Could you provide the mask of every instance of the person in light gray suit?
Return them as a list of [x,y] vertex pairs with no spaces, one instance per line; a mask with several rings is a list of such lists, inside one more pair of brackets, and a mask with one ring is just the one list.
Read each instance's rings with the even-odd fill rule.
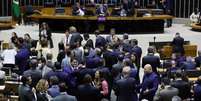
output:
[[52,101],[77,101],[76,97],[72,96],[67,94],[66,89],[67,88],[65,83],[60,83],[59,86],[60,91],[60,95],[56,96]]
[[47,62],[45,58],[43,57],[42,57],[38,65],[37,69],[41,71],[42,75],[42,78],[49,72],[53,70],[51,68],[47,66]]
[[21,79],[22,84],[20,84],[18,89],[19,97],[19,101],[36,101],[35,96],[34,98],[34,94],[30,86],[30,85],[32,81],[31,76],[29,75],[24,76],[24,74]]
[[173,97],[178,95],[179,91],[177,88],[171,86],[170,84],[170,80],[167,78],[163,78],[161,88],[160,87],[156,94],[154,98],[154,101],[172,101],[172,99]]

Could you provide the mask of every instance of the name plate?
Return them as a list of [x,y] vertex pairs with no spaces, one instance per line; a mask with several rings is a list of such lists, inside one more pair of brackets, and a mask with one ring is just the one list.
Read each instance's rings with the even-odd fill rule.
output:
[[98,19],[99,22],[104,22],[106,19],[106,17],[104,16],[99,16]]

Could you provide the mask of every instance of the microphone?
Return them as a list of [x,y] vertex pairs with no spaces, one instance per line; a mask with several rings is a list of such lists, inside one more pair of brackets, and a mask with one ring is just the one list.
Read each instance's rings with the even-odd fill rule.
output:
[[155,43],[156,37],[155,35],[153,38]]

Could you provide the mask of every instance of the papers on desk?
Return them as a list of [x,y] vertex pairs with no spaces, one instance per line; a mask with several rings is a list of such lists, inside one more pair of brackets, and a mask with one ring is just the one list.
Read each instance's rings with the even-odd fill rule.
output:
[[3,86],[0,86],[0,91],[5,89],[5,85],[1,85]]

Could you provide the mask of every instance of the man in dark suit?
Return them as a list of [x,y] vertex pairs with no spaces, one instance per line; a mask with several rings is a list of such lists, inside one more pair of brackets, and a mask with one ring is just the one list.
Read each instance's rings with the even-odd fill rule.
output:
[[184,42],[184,38],[180,36],[180,33],[176,33],[176,34],[172,42],[173,48],[173,53],[181,53],[181,55],[184,55],[184,46],[183,48]]
[[77,97],[78,101],[100,101],[101,100],[100,97],[100,91],[98,89],[91,85],[92,81],[92,77],[88,74],[86,76],[85,74],[84,80],[83,78],[84,84],[80,85],[79,85],[77,89],[78,93]]
[[68,95],[66,91],[67,88],[65,83],[60,83],[59,85],[60,95],[56,96],[52,101],[77,101],[76,97],[74,96]]
[[[135,53],[137,57],[136,58],[136,63],[137,67],[140,67],[141,60],[142,50],[140,46],[138,46],[138,40],[137,39],[133,39],[131,40],[130,41],[130,45],[133,46],[131,50],[131,52],[134,52]],[[139,71],[139,68],[138,69]]]
[[106,43],[106,42],[105,38],[101,36],[99,30],[96,30],[95,33],[96,38],[95,47],[103,49],[105,47]]
[[181,68],[185,70],[196,70],[196,65],[191,56],[187,56],[189,57],[186,57],[186,61],[184,62],[183,63]]
[[36,63],[38,63],[36,59],[31,59],[30,62],[30,66],[31,68],[23,73],[25,76],[30,75],[32,79],[32,83],[31,86],[34,87],[35,87],[38,82],[42,77],[42,75],[41,71],[36,69],[36,68],[38,64]]
[[84,45],[84,48],[94,48],[93,40],[89,38],[89,34],[85,34],[83,35],[85,42],[83,45]]
[[194,89],[194,100],[197,101],[201,101],[201,76],[199,76],[197,81],[196,81],[193,91]]
[[137,92],[136,93],[137,89],[136,91],[137,87],[136,88],[137,84],[134,78],[130,77],[131,69],[128,65],[127,67],[124,67],[122,72],[123,76],[123,78],[116,81],[115,80],[114,90],[117,97],[117,100],[115,101],[138,101]]
[[154,56],[154,49],[151,45],[148,49],[148,53],[146,57],[145,55],[142,60],[142,66],[143,68],[146,64],[150,64],[152,67],[153,72],[157,73],[158,75],[157,68],[161,67],[160,66],[160,60],[158,56]]
[[72,35],[70,39],[70,45],[74,45],[77,41],[78,42],[81,44],[81,42],[83,39],[79,32],[77,32],[77,29],[73,26],[72,25],[69,29],[70,34]]
[[122,71],[124,65],[123,62],[124,56],[125,55],[121,54],[119,55],[118,56],[117,60],[118,58],[118,62],[112,66],[112,74],[115,79]]
[[178,96],[183,100],[184,100],[190,97],[190,92],[191,88],[190,83],[185,80],[184,79],[182,76],[183,75],[179,72],[177,72],[176,75],[176,80],[171,83],[171,85],[179,90],[179,92]]
[[198,57],[195,58],[196,66],[196,67],[200,67],[201,65],[201,50],[199,50],[198,53]]
[[61,64],[59,62],[55,62],[54,64],[55,70],[53,71],[48,72],[48,73],[43,77],[49,81],[50,79],[50,77],[55,76],[59,79],[60,82],[66,82],[68,85],[68,74],[63,71],[61,67]]
[[118,53],[115,52],[112,47],[112,44],[108,44],[107,46],[107,50],[103,53],[103,57],[105,61],[105,66],[109,68],[111,70],[113,65],[117,63],[118,62],[117,57],[118,59]]
[[50,88],[48,88],[48,94],[53,98],[59,95],[60,93],[58,84],[59,82],[58,78],[56,76],[52,76],[51,78],[50,76],[50,82],[49,80],[50,84]]
[[23,47],[23,42],[24,42],[23,38],[18,38],[18,46],[17,44],[18,51],[16,55],[15,56],[15,63],[18,68],[19,68],[19,72],[21,72],[18,74],[22,75],[24,71],[26,71],[28,68],[28,60],[30,55],[30,51],[26,48]]
[[154,101],[172,101],[172,99],[173,97],[178,95],[179,92],[177,88],[172,87],[170,84],[170,79],[169,79],[165,77],[165,78],[162,79],[161,89],[160,87],[159,90],[157,92],[155,98],[154,96]]
[[145,99],[147,99],[149,101],[153,101],[153,97],[154,97],[157,90],[158,88],[159,82],[158,78],[159,79],[157,74],[152,71],[152,66],[150,64],[146,64],[144,67],[144,74],[142,84],[140,86],[141,90],[140,95],[140,100]]
[[32,82],[31,76],[29,75],[25,76],[24,74],[21,79],[22,84],[20,85],[18,89],[19,97],[19,101],[35,101],[34,95],[30,86]]

